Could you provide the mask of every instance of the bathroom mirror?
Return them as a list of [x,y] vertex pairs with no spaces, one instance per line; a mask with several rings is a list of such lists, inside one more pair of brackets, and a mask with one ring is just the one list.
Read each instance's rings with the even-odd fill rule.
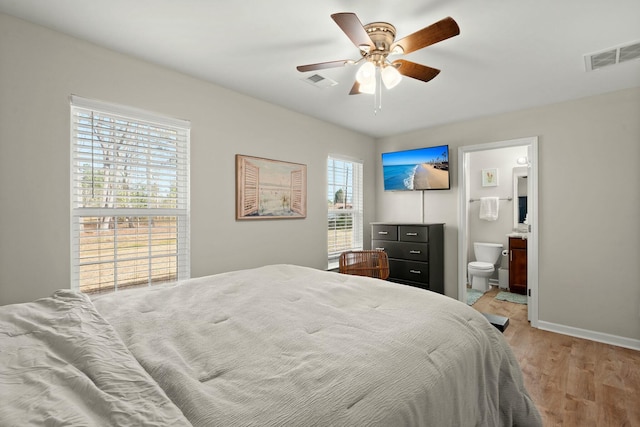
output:
[[514,221],[513,230],[520,232],[528,232],[528,226],[525,222],[527,215],[527,191],[528,185],[527,181],[528,169],[527,167],[517,167],[513,169],[513,223]]

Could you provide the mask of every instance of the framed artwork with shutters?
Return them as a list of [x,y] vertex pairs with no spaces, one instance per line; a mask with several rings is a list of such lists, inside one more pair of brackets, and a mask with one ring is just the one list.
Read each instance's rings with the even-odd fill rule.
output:
[[306,185],[307,165],[237,154],[236,159],[236,220],[306,218],[307,204],[307,192]]

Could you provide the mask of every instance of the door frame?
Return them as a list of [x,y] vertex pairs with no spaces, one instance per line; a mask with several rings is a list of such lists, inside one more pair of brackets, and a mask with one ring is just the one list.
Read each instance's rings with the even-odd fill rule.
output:
[[468,158],[470,153],[494,149],[527,146],[528,158],[528,215],[530,230],[527,245],[527,283],[530,295],[528,299],[528,316],[532,327],[538,327],[538,136],[530,137],[474,145],[462,146],[458,148],[458,175],[459,195],[458,210],[459,215],[458,222],[459,226],[458,241],[458,300],[466,304],[466,279],[468,260],[467,252],[468,242],[469,179],[470,181]]

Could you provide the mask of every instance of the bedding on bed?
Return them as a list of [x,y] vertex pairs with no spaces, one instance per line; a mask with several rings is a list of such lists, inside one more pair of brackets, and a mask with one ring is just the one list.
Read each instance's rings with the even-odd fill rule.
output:
[[456,300],[428,291],[369,278],[345,275],[289,265],[276,265],[189,280],[175,286],[129,291],[98,297],[93,301],[98,311],[113,326],[130,351],[193,425],[207,426],[541,426],[540,416],[524,387],[519,365],[504,338],[481,314]]
[[190,425],[179,410],[128,351],[113,329],[98,313],[85,295],[68,291],[57,291],[53,296],[28,303],[0,307],[0,426],[42,425],[57,426],[185,426]]

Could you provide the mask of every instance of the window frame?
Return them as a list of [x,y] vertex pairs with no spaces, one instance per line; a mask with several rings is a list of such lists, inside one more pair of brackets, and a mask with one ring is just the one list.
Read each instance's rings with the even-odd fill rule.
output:
[[[360,160],[355,159],[340,155],[330,154],[327,159],[327,194],[328,200],[327,223],[327,265],[328,269],[334,269],[338,267],[340,253],[350,250],[363,250],[364,220],[364,194],[363,175],[364,163]],[[336,181],[336,162],[341,162],[350,165],[352,174],[351,178],[346,178],[345,187],[351,189],[351,197],[349,198],[348,192],[342,208],[332,208],[330,200],[334,200],[333,204],[335,205],[335,195],[338,187],[343,188]],[[337,219],[335,215],[346,214],[351,215],[351,244],[339,245],[332,245],[330,235],[332,230],[337,230]],[[329,225],[331,221],[335,222],[334,228]],[[340,169],[342,171],[348,169],[348,166]],[[331,175],[333,169],[333,177]]]
[[[113,230],[113,248],[104,252],[113,258],[113,282],[104,288],[109,292],[118,290],[117,264],[132,260],[118,258],[117,232],[119,220],[147,221],[147,225],[140,228],[140,235],[148,234],[147,254],[136,258],[148,261],[146,280],[147,287],[165,282],[154,280],[154,263],[157,259],[175,256],[175,275],[168,282],[190,278],[190,122],[161,115],[140,109],[71,95],[70,100],[70,194],[71,290],[82,291],[81,276],[81,231],[84,218],[113,218],[110,225],[100,228],[106,236]],[[83,185],[86,181],[86,169],[91,171],[90,183],[92,187],[99,181],[93,175],[105,170],[107,166],[100,167],[93,163],[94,148],[98,126],[94,123],[98,115],[112,120],[107,122],[107,130],[114,146],[119,144],[114,135],[122,119],[128,125],[138,125],[143,130],[151,128],[170,133],[170,146],[168,160],[163,164],[157,165],[152,159],[161,152],[155,135],[148,134],[140,136],[133,131],[133,137],[126,136],[132,152],[138,155],[137,160],[117,158],[113,162],[122,161],[123,170],[145,170],[151,178],[135,194],[146,201],[146,207],[133,206],[131,192],[106,206],[97,206],[95,200],[87,203],[86,199],[95,198],[93,192],[88,197]],[[153,227],[158,218],[169,219],[174,219],[175,230],[171,236],[175,243],[175,253],[158,254],[158,250],[168,250],[154,243]],[[148,188],[159,185],[163,178],[154,178],[154,174],[161,175],[170,169],[166,164],[175,164],[174,173],[175,194],[165,199],[166,203],[151,202],[154,192]],[[92,130],[87,144],[86,130],[80,130],[89,115],[92,124],[84,126]],[[90,166],[83,150],[87,149],[90,144],[91,157]],[[146,160],[140,161],[140,153],[146,148],[148,155]],[[83,264],[108,264],[104,261],[89,262]],[[102,285],[98,285],[98,290],[89,293],[104,292]],[[121,286],[128,284],[125,279]],[[114,189],[118,183],[114,180]]]

